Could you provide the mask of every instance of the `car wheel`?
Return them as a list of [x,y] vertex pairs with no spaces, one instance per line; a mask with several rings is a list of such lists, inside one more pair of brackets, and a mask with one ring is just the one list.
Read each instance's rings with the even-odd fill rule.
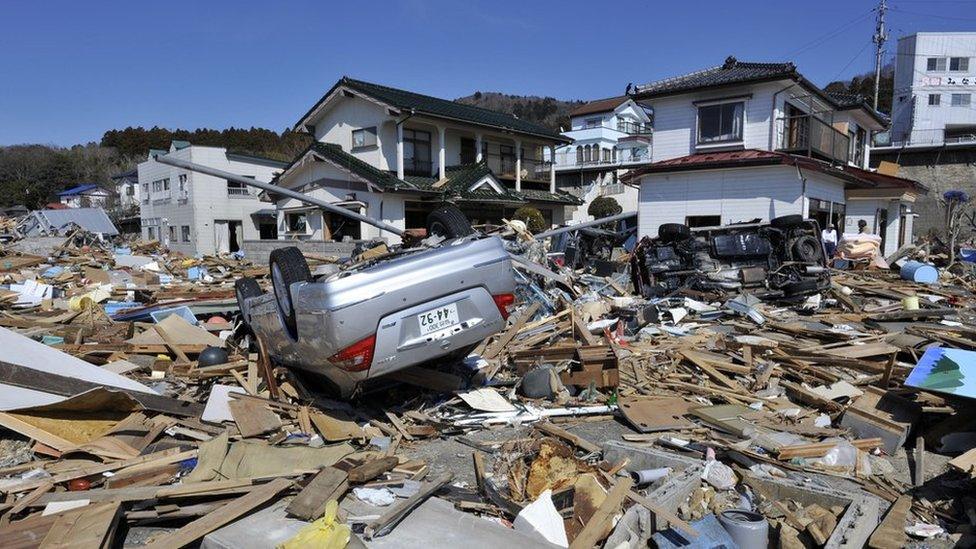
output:
[[681,240],[685,240],[691,237],[691,231],[689,227],[683,224],[675,223],[666,223],[659,226],[658,233],[659,240],[669,242]]
[[819,285],[817,279],[802,279],[798,281],[785,284],[782,288],[783,293],[787,297],[799,296],[816,293]]
[[780,230],[787,231],[797,227],[803,224],[804,220],[802,215],[795,214],[793,215],[788,215],[775,218],[771,220],[770,225],[775,228]]
[[249,277],[243,277],[235,280],[235,295],[240,312],[246,324],[250,323],[248,316],[245,313],[245,301],[250,298],[260,296],[263,292],[257,281],[253,278]]
[[427,222],[428,234],[434,234],[449,239],[460,238],[472,234],[474,231],[469,221],[466,217],[456,206],[450,205],[445,205],[435,210],[428,215]]
[[298,282],[306,282],[311,280],[311,272],[305,259],[298,247],[287,247],[273,250],[270,255],[270,269],[273,289],[275,294],[277,304],[282,317],[283,321],[293,337],[297,337],[297,317],[291,292],[291,285]]
[[794,241],[792,245],[792,249],[794,260],[809,263],[821,264],[823,261],[823,252],[822,245],[815,237],[808,235],[804,235]]

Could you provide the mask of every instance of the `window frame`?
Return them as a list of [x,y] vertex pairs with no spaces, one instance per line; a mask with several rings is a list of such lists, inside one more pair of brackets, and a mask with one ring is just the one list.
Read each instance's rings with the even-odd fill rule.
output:
[[[945,72],[948,67],[947,57],[928,57],[927,59],[926,72]],[[934,61],[935,63],[935,68],[930,68]],[[941,68],[938,66],[941,65]]]
[[186,243],[191,243],[191,234],[189,225],[181,225],[181,242]]
[[[952,93],[951,95],[950,106],[955,107],[970,107],[972,104],[971,93]],[[957,104],[956,99],[958,98],[963,99],[964,97],[965,101],[960,100]]]
[[[430,175],[430,173],[424,173],[430,171],[433,165],[432,158],[432,132],[424,130],[409,128],[403,128],[403,141],[404,145],[409,144],[410,156],[407,155],[408,148],[404,146],[403,160],[406,174],[414,175]],[[427,154],[425,159],[417,156],[418,146],[419,143],[422,151],[425,145]],[[417,162],[426,162],[428,170],[418,169]],[[483,150],[482,155],[485,156],[484,151],[488,142],[482,142]],[[409,170],[407,166],[409,160],[413,164]],[[426,140],[417,137],[421,135],[426,135]]]
[[[742,99],[735,100],[725,100],[721,101],[700,103],[696,105],[696,147],[722,146],[740,144],[744,142],[744,138],[746,119],[746,100]],[[735,106],[736,105],[741,105],[740,121],[738,135],[730,139],[702,141],[702,110],[717,107]],[[719,129],[721,131],[721,119]]]
[[[285,232],[293,234],[307,234],[309,226],[308,217],[309,212],[301,211],[303,212],[285,212],[284,218],[285,224]],[[294,216],[294,218],[300,217],[303,218],[303,227],[299,228],[293,228],[293,224],[291,220]]]
[[[937,107],[941,106],[941,93],[928,93],[928,106],[933,107]],[[933,99],[936,101],[933,103]]]
[[[377,137],[377,130],[376,126],[371,126],[352,130],[351,135],[351,148],[354,150],[371,148],[377,146],[378,142]],[[357,144],[357,135],[363,136],[362,143]]]
[[[950,57],[948,64],[948,72],[969,72],[969,57]],[[956,68],[953,68],[953,63],[956,62]]]

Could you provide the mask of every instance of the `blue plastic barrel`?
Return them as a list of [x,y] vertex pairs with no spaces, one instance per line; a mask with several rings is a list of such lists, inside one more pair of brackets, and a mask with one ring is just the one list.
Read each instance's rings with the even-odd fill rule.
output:
[[932,284],[937,282],[939,275],[937,270],[933,265],[915,261],[908,261],[901,266],[900,275],[903,279],[919,283]]

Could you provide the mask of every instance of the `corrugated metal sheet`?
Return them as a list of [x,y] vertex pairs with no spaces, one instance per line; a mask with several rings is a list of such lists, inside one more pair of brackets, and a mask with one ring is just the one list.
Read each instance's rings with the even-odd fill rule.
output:
[[32,215],[40,222],[39,226],[32,227],[27,235],[36,235],[45,232],[59,231],[73,223],[92,233],[100,233],[107,236],[113,236],[119,234],[117,229],[103,209],[99,208],[73,208],[57,210],[49,209],[35,211]]

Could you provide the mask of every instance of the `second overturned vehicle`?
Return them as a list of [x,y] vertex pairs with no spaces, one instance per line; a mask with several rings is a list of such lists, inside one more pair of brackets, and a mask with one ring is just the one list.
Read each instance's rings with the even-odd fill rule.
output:
[[683,288],[701,291],[732,291],[749,290],[760,298],[798,298],[826,290],[830,285],[826,254],[819,238],[820,228],[817,221],[797,215],[788,215],[773,219],[770,223],[747,223],[692,229],[682,224],[662,224],[656,238],[644,237],[637,244],[631,258],[631,276],[636,292],[646,297],[664,296]]

